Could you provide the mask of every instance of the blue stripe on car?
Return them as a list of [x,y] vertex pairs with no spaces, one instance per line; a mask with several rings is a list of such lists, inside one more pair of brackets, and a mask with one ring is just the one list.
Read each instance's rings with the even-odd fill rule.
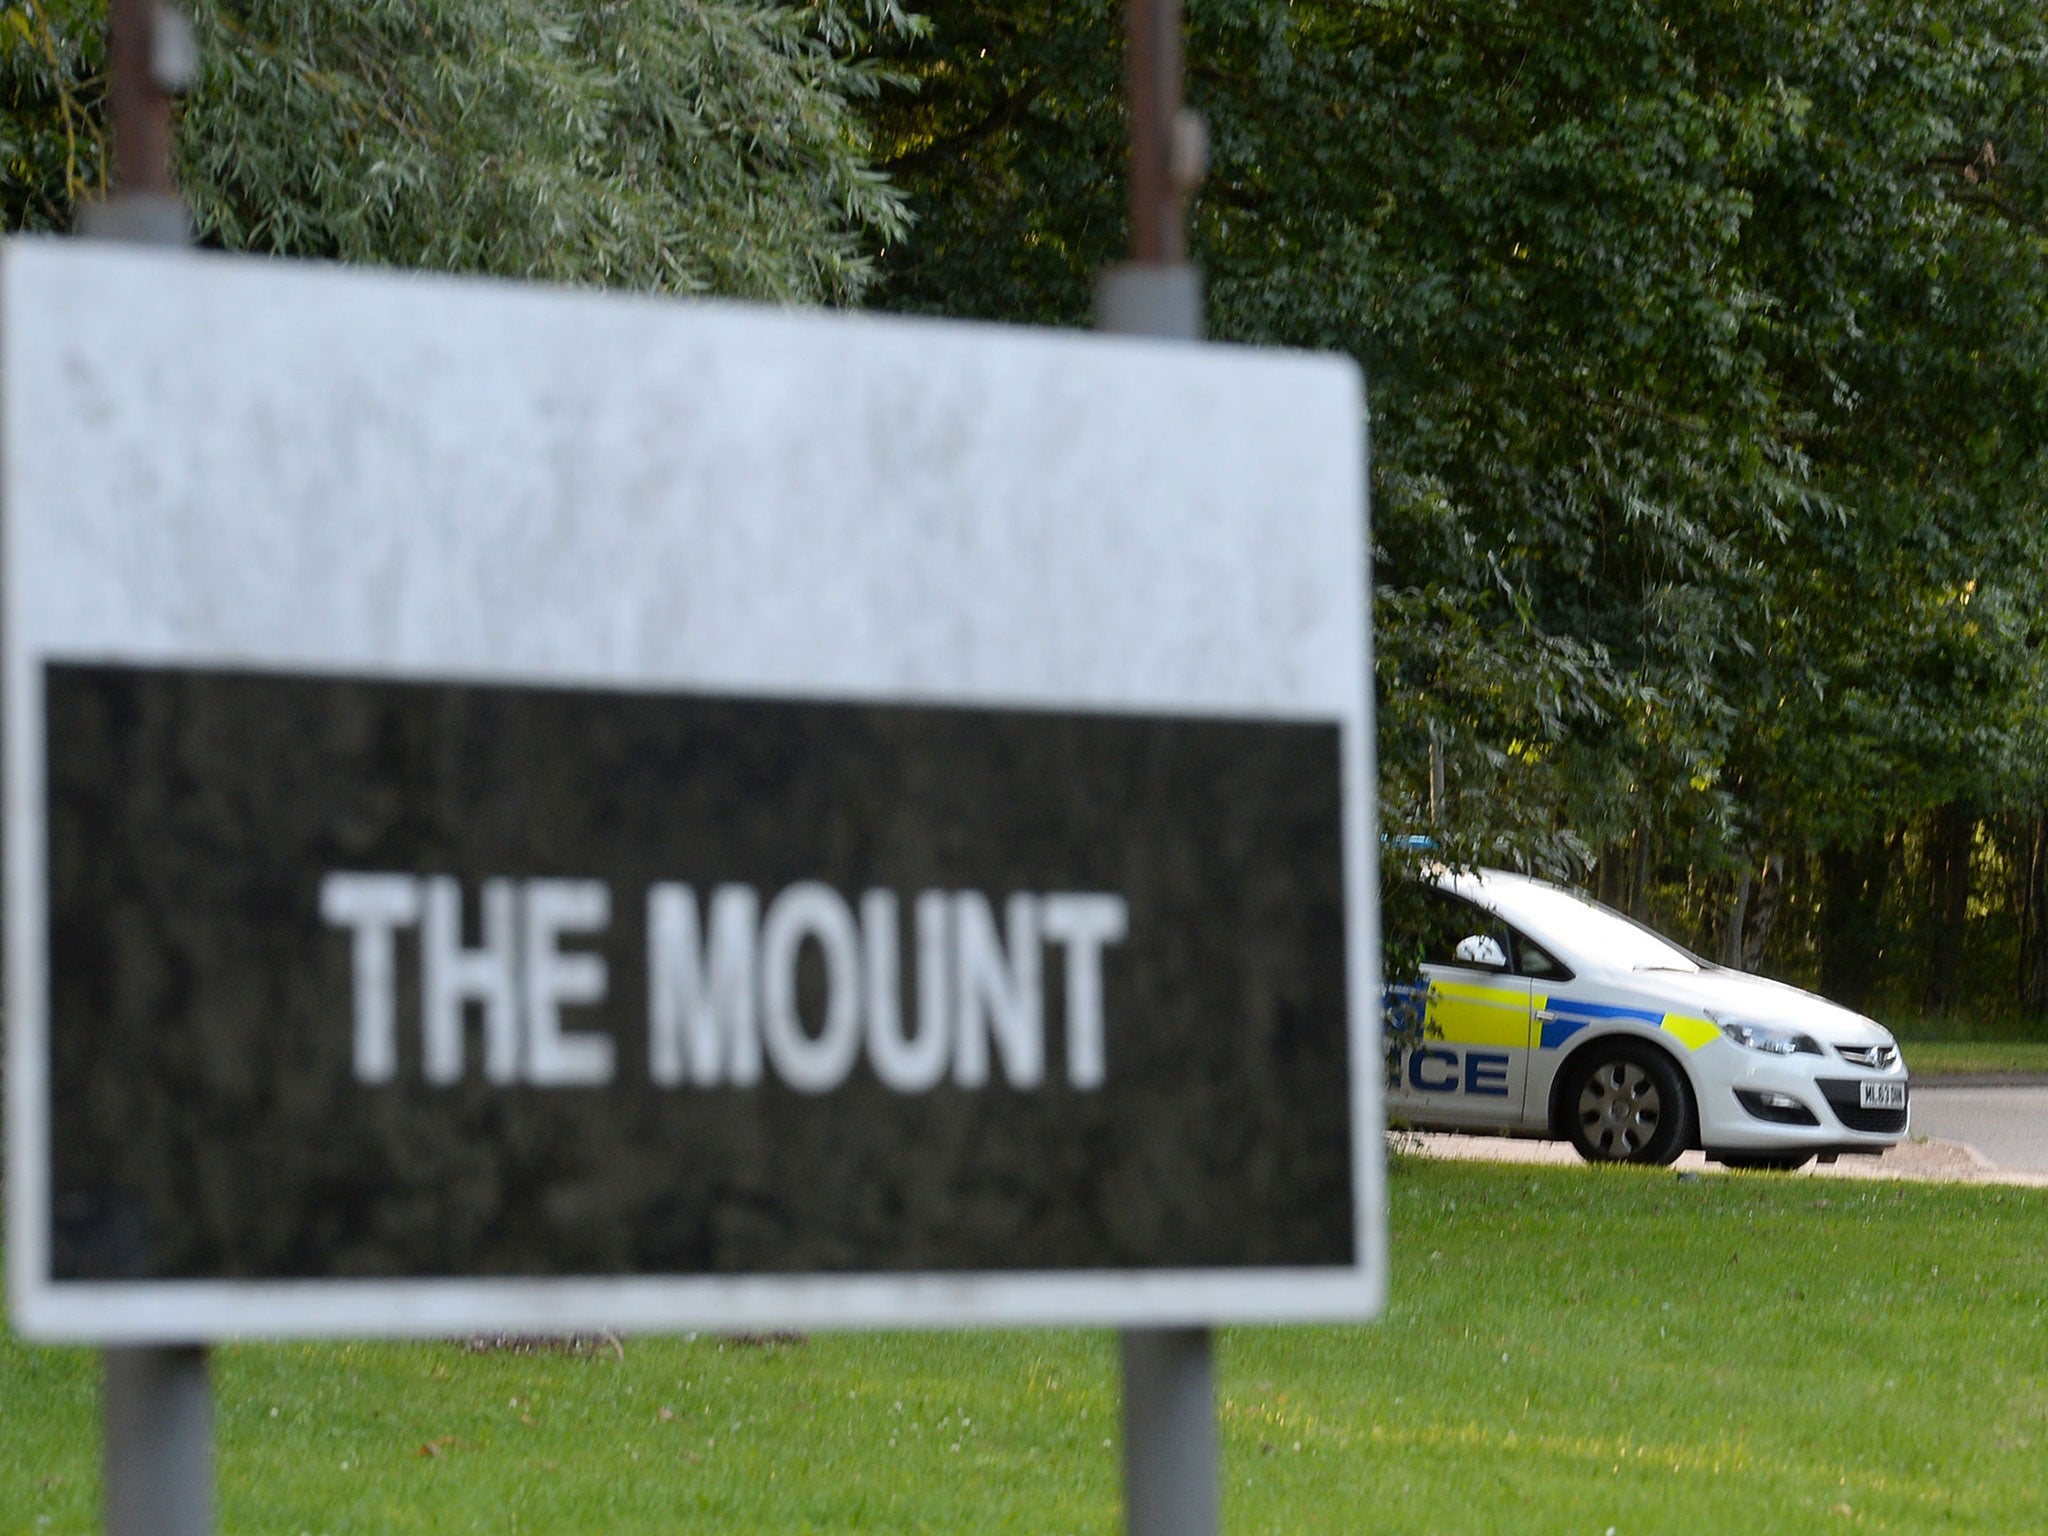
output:
[[1663,1013],[1636,1008],[1556,997],[1550,997],[1544,1005],[1545,1012],[1565,1016],[1542,1021],[1539,1045],[1542,1049],[1558,1049],[1591,1022],[1609,1019],[1631,1019],[1661,1027]]

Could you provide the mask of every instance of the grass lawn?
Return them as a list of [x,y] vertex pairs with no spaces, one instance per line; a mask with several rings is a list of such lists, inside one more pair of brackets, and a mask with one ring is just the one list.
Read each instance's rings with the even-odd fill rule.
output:
[[1897,1038],[1914,1079],[1986,1075],[2048,1075],[2048,1019],[2013,1014],[1965,1009],[1949,1014],[1891,1013],[1879,1019]]
[[[2048,1327],[2048,1192],[1601,1169],[1531,1169],[1402,1160],[1391,1177],[1395,1299],[1377,1326],[1229,1331],[1218,1344],[1227,1528],[1234,1532],[1424,1533],[2011,1532],[2048,1529]],[[1113,1340],[1099,1333],[816,1336],[793,1344],[629,1337],[614,1351],[467,1354],[461,1345],[236,1345],[215,1352],[221,1529],[226,1532],[1113,1532],[1119,1523]],[[93,1355],[32,1349],[0,1341],[0,1532],[86,1532],[95,1528],[97,1429]]]
[[2019,1041],[1951,1039],[1923,1040],[1901,1037],[1901,1049],[1912,1076],[1917,1080],[1937,1080],[1944,1077],[1987,1075],[2048,1075],[2048,1042],[2036,1040]]

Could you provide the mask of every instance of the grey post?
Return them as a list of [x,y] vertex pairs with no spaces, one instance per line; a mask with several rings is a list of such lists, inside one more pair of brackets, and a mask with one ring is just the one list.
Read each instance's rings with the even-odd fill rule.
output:
[[[108,1347],[103,1353],[104,1518],[108,1536],[207,1536],[213,1529],[212,1412],[206,1350],[198,1345]],[[89,238],[177,245],[190,239],[189,218],[171,175],[172,99],[196,76],[197,62],[189,22],[165,0],[110,0],[108,46],[113,178],[111,196],[80,211],[80,231]]]
[[[1206,152],[1201,124],[1181,107],[1180,0],[1130,0],[1128,58],[1131,129],[1131,261],[1102,274],[1096,293],[1096,325],[1106,331],[1198,342],[1205,332],[1200,272],[1186,260],[1185,205],[1204,169]],[[1126,1529],[1130,1536],[1215,1536],[1220,1528],[1220,1478],[1210,1333],[1205,1327],[1129,1329],[1121,1335]]]
[[1200,120],[1181,105],[1180,0],[1129,0],[1128,92],[1131,127],[1130,213],[1131,260],[1102,274],[1096,293],[1097,327],[1116,332],[1199,341],[1204,334],[1202,286],[1199,271],[1187,261],[1186,206],[1206,168],[1206,135]]
[[195,1345],[110,1348],[104,1351],[104,1474],[105,1526],[109,1536],[206,1536],[212,1531],[211,1402],[206,1350]]
[[1121,1338],[1123,1390],[1126,1529],[1130,1536],[1214,1536],[1219,1530],[1220,1482],[1210,1337],[1206,1328],[1125,1330]]

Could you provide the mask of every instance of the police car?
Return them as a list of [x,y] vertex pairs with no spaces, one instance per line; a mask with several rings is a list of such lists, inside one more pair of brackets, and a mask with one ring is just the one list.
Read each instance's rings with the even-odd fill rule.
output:
[[1387,1109],[1391,1118],[1419,1128],[1484,1129],[1569,1139],[1587,1160],[1668,1163],[1690,1146],[1731,1167],[1789,1167],[1846,1153],[1878,1153],[1907,1135],[1908,1074],[1893,1036],[1875,1022],[1796,988],[1709,963],[1583,894],[1542,880],[1500,871],[1437,869],[1412,891],[1399,919],[1420,928],[1426,985],[1391,987]]

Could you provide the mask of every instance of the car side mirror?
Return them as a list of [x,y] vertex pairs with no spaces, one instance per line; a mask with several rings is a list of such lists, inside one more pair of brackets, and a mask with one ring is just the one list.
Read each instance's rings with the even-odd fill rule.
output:
[[1507,959],[1501,944],[1493,937],[1486,935],[1470,935],[1460,940],[1455,949],[1455,958],[1459,963],[1485,969],[1506,969]]

